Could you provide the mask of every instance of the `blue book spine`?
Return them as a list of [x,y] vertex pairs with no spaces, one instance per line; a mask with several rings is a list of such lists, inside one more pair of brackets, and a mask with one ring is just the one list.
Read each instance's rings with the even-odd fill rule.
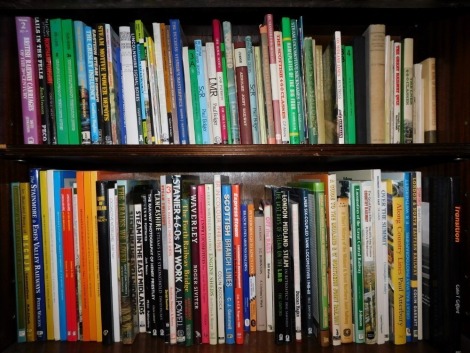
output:
[[124,115],[124,103],[122,81],[122,76],[121,55],[121,51],[120,46],[116,46],[112,49],[114,50],[113,56],[114,66],[116,70],[115,80],[116,90],[116,96],[118,112],[116,113],[118,114],[117,119],[119,127],[118,130],[119,132],[121,144],[126,144],[127,138],[127,130],[126,121]]
[[249,272],[248,249],[248,205],[245,201],[241,205],[241,215],[242,237],[242,277],[243,299],[243,307],[244,329],[245,333],[250,331],[250,296],[249,291],[250,287],[249,282]]
[[91,142],[93,144],[99,143],[98,113],[98,109],[96,97],[96,87],[94,69],[95,71],[94,60],[93,35],[93,31],[91,27],[86,25],[85,28],[85,43],[86,53],[87,75],[88,90],[89,110],[89,119]]
[[182,54],[182,46],[180,20],[176,19],[169,19],[170,29],[171,51],[173,59],[173,67],[175,87],[177,116],[179,137],[180,144],[189,144],[188,126],[187,117],[185,92],[184,76]]
[[209,115],[207,104],[206,89],[205,74],[202,49],[202,41],[198,39],[194,40],[196,63],[196,67],[198,83],[199,91],[200,110],[202,133],[202,144],[210,144],[211,142],[210,134]]
[[251,36],[246,36],[245,39],[247,62],[248,82],[249,86],[250,102],[252,125],[252,132],[253,144],[260,144],[259,118],[258,109],[257,94],[255,74],[254,55],[254,51]]
[[235,344],[235,327],[234,304],[234,292],[233,251],[232,226],[232,204],[231,185],[227,184],[222,184],[222,197],[223,233],[223,246],[224,268],[224,284],[225,306],[225,320],[226,344]]
[[79,96],[79,114],[81,129],[82,144],[91,144],[91,137],[90,114],[89,99],[88,76],[88,67],[87,58],[88,56],[85,29],[85,24],[81,21],[77,20],[73,22],[75,35],[74,37],[75,41],[75,48],[77,72],[77,79]]
[[37,340],[41,341],[46,340],[47,334],[46,320],[45,297],[44,266],[43,251],[42,230],[41,211],[39,179],[39,169],[35,168],[30,169],[30,182],[31,204],[32,237],[34,270],[34,277],[36,304],[36,318]]
[[403,191],[404,197],[405,231],[405,289],[406,297],[405,295],[406,311],[406,338],[407,342],[412,342],[413,338],[412,329],[413,323],[412,316],[413,318],[412,312],[411,283],[411,258],[412,254],[411,237],[411,205],[412,201],[411,194],[411,172],[405,172],[404,175]]

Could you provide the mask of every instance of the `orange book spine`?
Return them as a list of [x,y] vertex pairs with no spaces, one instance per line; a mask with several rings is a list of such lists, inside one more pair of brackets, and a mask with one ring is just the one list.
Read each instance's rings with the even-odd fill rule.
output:
[[232,201],[233,213],[232,217],[233,221],[233,244],[234,266],[234,274],[235,284],[234,288],[235,308],[235,326],[236,344],[243,344],[244,340],[243,306],[242,270],[242,251],[241,218],[240,203],[241,189],[240,184],[232,184]]

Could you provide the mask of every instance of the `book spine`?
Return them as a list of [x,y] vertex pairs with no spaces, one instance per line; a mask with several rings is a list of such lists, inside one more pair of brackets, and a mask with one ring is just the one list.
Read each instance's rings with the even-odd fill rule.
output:
[[306,111],[307,121],[308,141],[310,144],[314,144],[318,143],[318,124],[316,114],[316,102],[315,79],[315,72],[313,59],[314,55],[313,39],[307,36],[304,40],[304,69],[305,89]]
[[136,264],[137,302],[138,307],[137,308],[138,312],[139,332],[146,332],[145,297],[144,261],[143,238],[143,210],[141,201],[136,198],[133,205],[134,213],[134,236]]
[[[88,89],[89,121],[88,123],[89,127],[90,141],[94,144],[98,143],[99,139],[98,118],[98,104],[96,98],[97,93],[95,80],[94,69],[95,71],[94,62],[94,58],[93,29],[89,26],[85,25],[85,39],[86,73],[87,85]],[[82,140],[83,142],[83,135]]]
[[72,188],[72,222],[73,242],[74,252],[73,256],[74,262],[75,292],[74,294],[76,298],[76,304],[75,308],[76,312],[77,330],[77,340],[82,340],[83,338],[82,301],[83,303],[82,292],[82,284],[80,264],[80,230],[79,226],[80,222],[79,219],[78,184],[77,182],[74,182]]
[[202,41],[197,38],[194,42],[195,47],[196,63],[197,76],[198,80],[199,103],[201,120],[202,136],[202,144],[211,144],[211,134],[209,116],[209,111],[207,105],[206,90],[205,73],[203,59],[203,52]]
[[243,344],[244,340],[243,315],[243,295],[242,272],[242,246],[241,211],[241,204],[240,200],[241,194],[241,184],[232,184],[232,207],[233,241],[233,257],[234,279],[234,299],[235,321],[235,342],[238,344]]
[[223,56],[221,48],[222,40],[222,31],[220,21],[217,19],[213,19],[212,24],[212,30],[215,52],[216,77],[217,79],[217,91],[220,121],[221,131],[221,138],[222,144],[228,144],[228,129],[226,111],[225,88],[223,74],[222,56]]
[[136,109],[136,117],[137,125],[138,143],[143,145],[143,135],[142,114],[141,107],[140,84],[140,74],[138,57],[137,52],[137,42],[135,30],[135,23],[131,23],[130,28],[130,45],[132,57],[133,83],[134,98]]
[[247,57],[246,50],[246,44],[242,41],[234,42],[234,63],[235,69],[239,118],[240,140],[241,144],[253,144],[252,129],[251,110],[250,105],[248,79]]
[[47,334],[45,302],[44,262],[43,255],[43,239],[41,217],[40,189],[39,178],[39,169],[30,169],[29,175],[30,179],[31,216],[32,234],[32,254],[34,274],[35,301],[36,319],[36,334],[37,340],[46,340]]
[[261,210],[256,210],[254,215],[255,229],[255,278],[256,312],[256,331],[266,331],[266,287],[265,264],[265,234],[264,215]]
[[354,59],[353,46],[349,45],[344,45],[343,56],[343,74],[344,96],[345,128],[345,143],[352,144],[356,144],[356,119],[354,79],[354,65],[353,61]]
[[94,75],[95,89],[95,96],[97,107],[97,120],[98,138],[94,144],[103,144],[103,118],[101,106],[102,106],[101,101],[101,85],[100,72],[99,61],[97,36],[97,32],[96,27],[92,27],[92,32],[93,54]]
[[191,252],[191,243],[190,220],[190,201],[188,197],[181,198],[182,228],[183,250],[183,267],[184,289],[184,322],[186,338],[185,341],[186,346],[192,346],[194,341],[193,332],[193,294],[193,287],[191,261],[192,261]]
[[157,313],[156,322],[156,332],[152,332],[152,336],[157,336],[164,337],[165,325],[165,284],[163,267],[164,259],[163,261],[164,256],[163,233],[162,225],[163,221],[162,202],[161,188],[154,188],[153,197],[153,208],[154,226],[155,248],[155,263],[154,268],[156,280],[156,309]]
[[[267,27],[266,25],[261,25],[260,30],[261,52],[262,64],[260,65],[262,74],[262,79],[259,79],[257,85],[258,89],[262,91],[265,98],[266,122],[266,133],[267,135],[266,142],[270,144],[275,144],[276,142],[275,136],[274,119],[274,115],[272,95],[271,84],[271,78],[269,58],[268,40]],[[261,93],[258,93],[258,98],[262,97]],[[260,112],[262,109],[260,107]]]
[[154,199],[153,193],[154,193],[153,187],[151,187],[142,195],[144,220],[144,266],[146,309],[146,331],[152,335],[156,332],[157,322],[156,316],[157,314],[157,308],[156,297],[154,289],[156,288],[155,265],[155,220],[153,211],[154,207],[153,203]]
[[184,46],[182,51],[183,53],[184,80],[185,81],[186,93],[185,95],[187,111],[188,121],[188,129],[189,143],[194,145],[196,140],[195,133],[194,122],[193,99],[192,94],[191,75],[189,65],[189,50],[188,46]]
[[424,112],[424,143],[435,143],[437,140],[436,95],[436,58],[431,57],[422,61],[422,70],[423,84],[424,96],[423,100]]
[[281,31],[274,31],[274,40],[276,60],[276,72],[278,79],[279,102],[280,120],[280,125],[281,141],[286,144],[290,143],[289,132],[289,118],[287,97],[285,68],[284,59],[285,54],[284,51],[282,33]]
[[267,26],[268,49],[269,59],[270,76],[271,82],[271,92],[273,109],[273,113],[275,136],[275,140],[277,144],[282,143],[281,130],[281,114],[280,103],[279,80],[279,73],[277,65],[275,45],[273,14],[266,14],[265,18],[265,22]]
[[215,243],[215,265],[216,277],[215,275],[216,283],[217,307],[217,326],[218,338],[217,340],[219,344],[225,343],[226,336],[225,333],[225,309],[224,286],[224,266],[223,243],[223,221],[222,186],[222,177],[219,173],[214,176],[213,190],[214,188],[214,221]]
[[47,128],[49,132],[50,144],[57,144],[56,118],[55,105],[54,89],[53,78],[52,57],[51,46],[51,38],[50,21],[47,17],[41,22],[41,27],[44,61],[44,66],[46,82],[46,106],[49,111],[45,114],[48,116]]
[[243,328],[245,332],[250,332],[250,305],[249,298],[250,294],[249,281],[249,270],[248,247],[248,205],[247,201],[243,201],[240,206],[241,212],[241,220],[242,242],[242,286],[243,308]]
[[262,46],[258,45],[254,47],[254,59],[255,81],[255,90],[257,99],[256,102],[258,111],[259,129],[259,144],[268,144],[268,126],[266,112],[264,91],[263,76],[263,71],[262,56],[261,47]]
[[292,34],[290,17],[283,17],[281,21],[282,33],[283,56],[284,64],[286,95],[288,117],[289,129],[289,143],[294,144],[300,144],[299,128],[299,124],[297,112],[297,105],[295,87],[295,80],[294,63],[292,43]]
[[190,185],[190,221],[191,243],[191,266],[193,294],[192,300],[194,333],[194,343],[198,344],[202,343],[200,293],[200,269],[199,238],[198,206],[198,198],[197,185]]
[[227,144],[233,144],[231,126],[232,122],[231,115],[231,110],[227,107],[229,104],[228,82],[227,73],[226,55],[225,50],[225,44],[222,42],[220,46],[221,47],[222,65],[223,80],[224,90],[224,96],[226,107],[225,112],[226,116],[227,134]]
[[225,304],[224,308],[225,328],[225,342],[228,344],[234,344],[235,342],[234,291],[234,273],[233,260],[234,255],[233,251],[232,222],[232,194],[231,185],[223,183],[221,193],[222,191],[223,243],[223,274],[224,296]]
[[[75,47],[77,73],[77,77],[79,106],[79,120],[81,127],[81,144],[91,144],[91,127],[90,123],[91,119],[90,114],[90,91],[88,85],[88,59],[87,40],[92,46],[91,29],[86,35],[85,30],[85,24],[80,21],[74,21]],[[92,54],[92,49],[90,46],[91,52]]]
[[139,70],[139,81],[140,103],[142,132],[143,140],[143,144],[152,144],[152,134],[150,110],[150,103],[148,75],[148,64],[146,51],[145,42],[140,42],[136,44],[137,54],[137,58]]
[[411,172],[406,172],[404,178],[403,186],[404,190],[403,192],[404,196],[404,236],[405,274],[405,304],[406,313],[405,311],[406,323],[406,336],[407,342],[412,342],[413,338],[412,325],[413,327],[412,317],[413,313],[412,308],[411,283],[412,263],[412,212],[411,205],[412,201],[411,186]]
[[175,84],[175,89],[177,106],[177,114],[179,138],[179,144],[189,144],[188,133],[188,127],[186,111],[186,104],[184,96],[185,94],[185,90],[182,57],[182,44],[180,24],[178,19],[170,19],[169,23],[170,25],[171,51],[173,59],[173,72]]
[[45,50],[43,40],[44,25],[43,24],[44,20],[39,17],[34,17],[34,34],[36,57],[36,63],[38,79],[38,91],[39,107],[41,127],[41,143],[46,144],[51,144],[51,138],[49,128],[49,123],[50,119],[49,114],[50,110],[48,105],[49,103],[47,99],[47,83],[45,61]]
[[[147,35],[145,40],[145,44],[148,64],[148,76],[150,112],[151,123],[152,129],[151,133],[152,137],[152,144],[162,144],[162,135],[161,116],[159,111],[157,79],[156,74],[156,68],[155,45],[154,41],[152,36]],[[183,50],[183,56],[184,54],[184,48]],[[184,60],[183,65],[184,67]]]
[[401,100],[402,106],[402,118],[401,143],[413,143],[413,63],[413,38],[404,38],[402,46],[403,49],[402,54],[402,81],[401,85],[402,89],[402,96]]
[[42,143],[41,130],[41,120],[39,102],[38,70],[37,63],[34,36],[33,19],[30,17],[18,17],[16,19],[16,26],[18,49],[18,55],[20,71],[20,77],[21,95],[23,118],[23,136],[25,144],[38,144]]
[[17,342],[19,343],[26,342],[26,305],[24,288],[25,288],[24,266],[23,251],[23,245],[21,219],[21,208],[20,187],[19,182],[13,182],[10,186],[11,198],[12,230],[13,239],[14,259],[15,282],[16,304],[16,322]]
[[284,273],[282,265],[283,255],[282,213],[282,192],[275,189],[273,190],[273,254],[275,279],[274,286],[274,312],[275,334],[275,339],[277,343],[283,343],[286,341],[285,332],[285,323],[283,319],[285,310],[284,306],[283,289]]
[[289,202],[289,209],[291,220],[292,247],[293,265],[294,289],[294,315],[295,321],[294,325],[295,331],[295,340],[299,342],[302,341],[302,321],[301,304],[300,261],[299,255],[300,253],[299,244],[300,240],[299,229],[299,204],[296,202]]
[[167,204],[166,197],[167,199],[166,186],[166,175],[162,175],[160,178],[160,191],[161,223],[162,255],[162,274],[163,300],[164,304],[162,313],[163,317],[163,324],[159,335],[163,338],[165,343],[170,343],[170,315],[169,292],[169,284],[168,269],[169,265],[168,256],[168,247],[167,224],[168,220],[167,215]]
[[81,144],[81,138],[79,112],[79,100],[77,87],[77,72],[74,39],[73,21],[70,19],[63,19],[62,22],[63,47],[65,90],[65,96],[68,101],[67,105],[68,113],[68,126],[69,144]]
[[[102,293],[103,297],[112,298],[111,274],[110,263],[109,224],[109,219],[107,187],[107,181],[100,181],[96,183],[97,222],[98,226],[98,245],[99,253],[100,293]],[[113,340],[113,325],[112,300],[103,300],[101,304],[101,316],[103,333],[102,334],[103,343],[110,344]]]
[[165,88],[167,104],[168,118],[169,129],[170,143],[176,144],[179,142],[178,129],[178,125],[176,122],[176,107],[174,85],[173,73],[172,66],[172,58],[170,46],[171,39],[170,41],[169,27],[163,23],[161,24],[162,34],[162,45],[163,59],[165,82]]
[[255,231],[255,214],[254,205],[252,200],[250,200],[247,206],[248,222],[248,268],[249,280],[248,284],[249,294],[249,331],[256,331],[257,325],[257,308],[256,285],[256,249],[255,242],[256,244]]
[[342,58],[342,44],[341,32],[335,30],[334,39],[334,71],[335,83],[336,103],[335,101],[336,109],[336,122],[337,144],[345,144],[345,133],[344,110],[343,71]]
[[221,120],[220,122],[218,91],[217,70],[216,72],[215,53],[214,42],[207,42],[205,47],[206,49],[207,71],[207,89],[209,101],[209,107],[210,117],[212,132],[212,142],[215,144],[222,144]]
[[421,240],[422,236],[421,211],[421,172],[412,172],[411,177],[411,240],[411,259],[410,290],[409,294],[411,298],[412,316],[412,340],[415,341],[419,340],[420,317],[422,312],[422,308],[420,308],[420,302],[422,302],[419,297],[419,293],[421,285],[421,281],[419,278],[420,269],[422,266],[422,258],[421,251],[419,250],[422,245]]
[[[377,301],[376,316],[377,343],[382,344],[389,340],[389,316],[388,303],[389,297],[388,288],[388,262],[387,258],[388,252],[387,202],[388,202],[387,190],[385,181],[381,181],[378,188],[379,190],[379,199],[378,216],[377,221],[379,225],[377,229],[380,230],[376,243],[376,286],[377,290],[376,301]],[[388,306],[385,308],[382,306]]]
[[189,49],[188,51],[190,75],[192,104],[193,112],[193,120],[195,139],[195,144],[202,144],[203,140],[201,120],[201,111],[199,93],[198,80],[196,62],[196,54],[195,49]]
[[263,212],[264,216],[265,240],[265,262],[266,284],[266,332],[274,332],[275,328],[274,315],[274,296],[273,292],[274,288],[274,280],[273,247],[273,212],[272,205],[265,202]]
[[103,123],[102,132],[102,141],[106,144],[112,144],[112,139],[110,109],[109,82],[108,75],[110,74],[108,70],[107,59],[105,24],[100,24],[96,25],[98,58],[100,83],[100,94],[101,114]]
[[110,255],[110,259],[112,299],[112,308],[113,318],[112,322],[113,328],[113,342],[121,342],[121,329],[120,324],[121,320],[120,315],[121,308],[120,295],[120,274],[119,251],[118,247],[119,241],[118,207],[118,199],[116,181],[108,182],[108,187],[107,191],[108,195],[109,229],[110,239],[109,238]]
[[197,203],[198,221],[198,232],[199,244],[200,284],[199,288],[200,292],[201,334],[201,343],[209,343],[209,305],[208,282],[207,244],[207,230],[206,215],[205,184],[199,184],[197,188]]
[[177,343],[185,343],[186,336],[185,331],[184,314],[185,310],[184,305],[184,287],[183,264],[183,253],[182,248],[183,244],[182,233],[181,196],[181,175],[172,175],[172,186],[173,208],[172,212],[173,216],[174,256],[175,280],[175,297],[176,319],[176,332],[177,336],[176,339]]
[[227,127],[231,129],[232,140],[233,144],[241,144],[240,135],[238,120],[238,104],[236,88],[234,61],[233,45],[232,38],[232,32],[231,23],[228,21],[224,21],[222,25],[223,25],[223,30],[225,50],[225,58],[227,70],[227,83],[228,101],[230,108],[230,114],[231,124]]
[[401,85],[402,69],[401,65],[402,53],[402,47],[401,42],[395,41],[393,45],[393,97],[392,106],[393,112],[391,122],[391,143],[400,143],[401,129],[401,95],[402,89]]
[[292,242],[290,229],[291,217],[288,210],[289,200],[290,199],[288,190],[283,189],[281,192],[281,205],[282,239],[282,263],[281,263],[283,274],[282,290],[283,310],[283,315],[282,320],[283,320],[285,336],[284,337],[286,343],[292,342],[294,338],[294,304],[291,300],[294,293],[293,277]]
[[303,83],[303,57],[302,53],[303,45],[303,28],[302,15],[299,20],[291,19],[292,48],[295,86],[295,90],[297,109],[297,117],[299,128],[299,135],[300,143],[305,144],[308,137],[306,133],[305,105]]
[[260,144],[260,127],[258,109],[257,87],[256,78],[255,64],[254,49],[251,36],[246,36],[245,39],[246,46],[247,66],[248,82],[250,105],[250,110],[252,130],[252,134],[253,144]]

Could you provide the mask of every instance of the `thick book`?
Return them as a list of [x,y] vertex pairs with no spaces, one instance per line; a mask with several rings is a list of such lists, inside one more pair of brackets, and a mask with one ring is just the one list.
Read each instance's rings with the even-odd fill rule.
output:
[[305,113],[304,105],[305,106],[303,82],[303,57],[302,53],[303,47],[304,30],[303,25],[303,19],[301,15],[299,19],[291,19],[290,21],[292,37],[292,42],[293,62],[294,70],[295,90],[297,109],[297,113],[299,125],[299,140],[301,144],[305,144],[308,138],[307,133]]
[[238,105],[239,118],[240,140],[242,144],[253,144],[251,110],[250,106],[248,72],[247,62],[246,43],[242,41],[238,41],[234,43],[234,64],[236,77],[236,81]]
[[21,216],[21,203],[19,182],[14,182],[10,184],[11,198],[12,230],[12,240],[14,252],[14,264],[16,303],[16,324],[17,342],[19,343],[26,342],[26,306],[25,293],[24,289],[25,285],[23,253],[23,246]]
[[196,53],[195,49],[189,49],[188,54],[190,81],[191,85],[187,88],[191,90],[192,105],[193,115],[193,124],[195,139],[195,144],[202,144],[203,140],[201,120],[201,112],[199,95],[198,76],[196,65]]
[[366,143],[367,139],[366,132],[367,134],[366,121],[366,108],[365,85],[365,36],[355,36],[352,43],[353,51],[353,59],[354,81],[354,101],[356,117],[356,143],[361,144]]
[[24,16],[16,18],[16,26],[18,49],[18,56],[20,71],[21,98],[22,104],[23,128],[23,138],[25,144],[38,144],[42,143],[41,130],[41,119],[39,103],[38,68],[37,63],[34,37],[33,18]]
[[89,122],[88,120],[91,143],[96,144],[99,140],[98,117],[98,108],[97,93],[99,93],[95,79],[94,50],[95,50],[93,42],[93,28],[85,24],[85,44],[86,66],[86,75],[88,91]]

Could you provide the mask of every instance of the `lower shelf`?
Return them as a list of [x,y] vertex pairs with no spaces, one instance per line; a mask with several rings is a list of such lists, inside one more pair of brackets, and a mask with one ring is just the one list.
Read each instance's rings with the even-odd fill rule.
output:
[[223,352],[252,353],[264,352],[269,353],[305,353],[324,352],[347,353],[390,353],[394,352],[399,353],[437,353],[439,352],[426,342],[421,342],[398,346],[389,343],[382,345],[349,344],[336,347],[325,348],[321,348],[314,339],[306,339],[300,343],[294,343],[287,345],[278,345],[274,343],[274,334],[263,332],[257,332],[245,335],[245,344],[241,345],[210,345],[206,344],[188,347],[175,345],[170,346],[166,344],[160,339],[154,338],[146,334],[139,334],[132,345],[125,345],[118,343],[108,346],[99,343],[91,342],[41,342],[14,344],[2,353],[92,353],[126,353],[137,352],[141,353],[154,352],[165,352],[178,353],[186,352],[209,353]]

